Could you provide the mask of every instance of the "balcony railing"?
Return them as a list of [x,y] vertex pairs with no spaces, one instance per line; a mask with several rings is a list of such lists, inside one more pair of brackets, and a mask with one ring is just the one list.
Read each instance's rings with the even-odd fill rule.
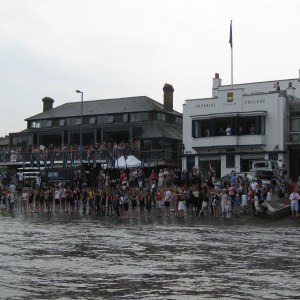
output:
[[300,144],[300,132],[290,132],[287,136],[287,141],[286,139],[287,144]]
[[[0,153],[0,163],[9,163],[38,162],[67,161],[80,161],[80,150],[52,151],[39,151],[33,152],[23,151],[11,150]],[[83,151],[82,158],[83,158],[83,162],[92,160],[105,162],[109,159],[116,159],[123,155],[126,156],[130,155],[135,154],[133,149],[119,149],[115,151],[113,150],[103,150]]]
[[192,143],[192,147],[195,148],[219,147],[228,146],[233,146],[231,147],[238,146],[260,145],[262,145],[262,146],[266,144],[266,136],[264,135],[242,135],[240,136],[236,135],[233,135],[229,136],[219,136],[211,137],[193,138]]

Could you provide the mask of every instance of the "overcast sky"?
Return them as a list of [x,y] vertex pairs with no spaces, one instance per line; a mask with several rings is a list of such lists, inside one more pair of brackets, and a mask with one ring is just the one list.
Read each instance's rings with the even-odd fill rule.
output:
[[0,136],[26,129],[25,119],[42,111],[42,98],[46,96],[53,98],[55,107],[67,102],[80,101],[80,94],[75,94],[76,88],[84,91],[84,100],[92,100],[138,96],[147,96],[162,103],[163,99],[163,87],[166,82],[174,86],[174,108],[182,113],[183,100],[190,99],[211,97],[212,79],[215,73],[220,73],[223,85],[230,84],[230,51],[229,36],[230,20],[233,20],[234,83],[296,78],[299,76],[300,59],[299,25],[300,0],[277,1],[261,0],[242,1],[237,0],[60,0],[0,0],[0,38],[1,118]]

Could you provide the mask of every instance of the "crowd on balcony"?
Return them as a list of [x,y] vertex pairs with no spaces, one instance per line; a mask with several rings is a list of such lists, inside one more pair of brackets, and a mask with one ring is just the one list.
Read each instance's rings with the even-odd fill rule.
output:
[[[51,144],[47,146],[41,145],[36,147],[32,146],[28,147],[11,147],[13,148],[5,147],[0,149],[0,162],[19,161],[25,160],[29,161],[33,158],[37,158],[40,160],[46,160],[53,159],[58,160],[69,159],[78,160],[80,157],[80,145],[76,144],[70,145],[63,145],[59,146],[57,145]],[[134,154],[134,145],[127,142],[114,143],[108,142],[102,143],[96,143],[92,145],[83,145],[82,150],[82,154],[83,160],[98,159],[116,159],[123,155],[126,157],[129,155]]]

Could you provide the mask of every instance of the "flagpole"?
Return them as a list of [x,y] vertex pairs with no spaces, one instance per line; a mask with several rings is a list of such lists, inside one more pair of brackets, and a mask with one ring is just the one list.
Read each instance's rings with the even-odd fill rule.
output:
[[233,44],[232,29],[232,21],[231,19],[230,28],[230,34],[229,41],[231,48],[231,88],[233,91]]
[[233,49],[231,46],[231,87],[233,91]]

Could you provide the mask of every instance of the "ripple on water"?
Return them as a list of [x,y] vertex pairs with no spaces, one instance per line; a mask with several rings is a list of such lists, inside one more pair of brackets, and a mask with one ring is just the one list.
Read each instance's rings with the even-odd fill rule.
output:
[[158,223],[128,223],[112,220],[100,222],[89,220],[54,221],[50,218],[43,220],[26,218],[0,218],[1,243],[0,248],[0,269],[1,295],[7,298],[20,299],[100,299],[197,299],[201,298],[268,299],[281,299],[285,297],[297,297],[300,292],[300,278],[298,253],[300,244],[299,239],[294,239],[298,234],[298,228],[293,226],[238,225],[188,225],[174,222],[170,224]]

